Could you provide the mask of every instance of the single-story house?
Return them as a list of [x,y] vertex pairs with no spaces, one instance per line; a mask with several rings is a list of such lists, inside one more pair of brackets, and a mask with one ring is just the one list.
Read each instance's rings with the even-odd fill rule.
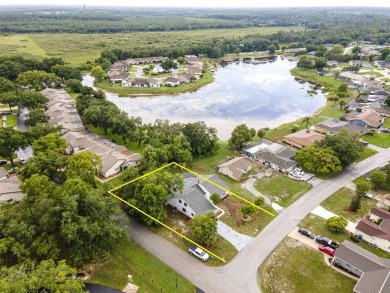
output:
[[382,70],[388,68],[390,68],[390,61],[375,61],[376,65],[382,69]]
[[363,112],[353,112],[347,113],[341,116],[341,120],[347,121],[354,124],[367,128],[373,128],[378,129],[383,125],[384,119],[383,117],[374,111],[367,111]]
[[185,70],[186,73],[189,74],[199,76],[203,74],[202,68],[197,66],[187,66],[187,68]]
[[251,162],[247,158],[241,157],[235,157],[219,165],[218,166],[218,171],[227,176],[237,181],[239,181],[247,177],[248,173],[251,168]]
[[388,252],[390,252],[390,212],[384,209],[378,208],[373,208],[365,217],[365,218],[360,220],[356,227],[356,235],[366,241],[373,245],[375,245],[379,248]]
[[369,63],[371,62],[360,60],[352,60],[348,63],[352,66],[365,67],[363,68],[373,69],[373,66]]
[[360,126],[356,124],[350,123],[346,121],[342,121],[335,119],[331,118],[324,121],[318,123],[314,125],[314,127],[315,131],[326,134],[336,134],[342,130],[346,130],[347,131],[351,134],[359,133],[363,134],[368,130],[364,127]]
[[341,80],[349,81],[353,81],[364,82],[367,78],[361,75],[350,72],[341,72],[339,75],[338,79]]
[[289,134],[284,137],[284,142],[285,142],[290,145],[296,147],[300,149],[311,145],[318,141],[324,140],[325,136],[321,134],[311,130],[307,129],[303,129],[294,133]]
[[164,80],[164,84],[167,86],[176,87],[174,86],[179,86],[181,82],[180,78],[174,77],[170,76],[172,77],[168,77]]
[[120,61],[116,62],[110,66],[110,71],[115,71],[113,70],[122,71],[128,71],[129,67],[130,67],[129,64],[124,61]]
[[115,70],[110,70],[112,71],[108,71],[108,75],[110,82],[114,83],[119,82],[121,82],[128,79],[129,75],[127,72],[123,71]]
[[0,167],[0,182],[8,179],[9,178],[9,174],[7,170],[4,167]]
[[162,62],[167,57],[146,57],[142,58],[130,58],[123,61],[130,65],[134,64],[138,65],[139,64],[147,64],[152,63],[157,64]]
[[327,66],[333,68],[334,68],[338,67],[338,61],[327,61]]
[[121,151],[114,151],[109,153],[105,153],[101,156],[103,169],[101,171],[101,175],[106,178],[112,176],[129,167],[133,167],[138,166],[141,164],[142,155],[130,151],[126,149]]
[[[218,193],[222,199],[226,197],[228,187],[216,174],[205,175],[201,175],[208,180],[196,176],[191,173],[183,173],[184,183],[183,192],[177,191],[174,196],[168,199],[167,203],[192,219],[197,214],[202,215],[209,211],[217,212],[218,208],[211,203],[210,196],[214,193]],[[210,183],[211,180],[214,184]]]
[[1,203],[12,200],[17,201],[21,200],[25,195],[25,193],[24,195],[19,187],[21,183],[17,176],[9,176],[6,180],[0,181],[0,203]]
[[149,80],[146,78],[134,78],[131,82],[131,86],[134,87],[149,87]]
[[187,63],[187,64],[196,65],[202,66],[203,64],[202,60],[198,57],[194,55],[185,55],[185,59]]
[[330,71],[323,70],[319,70],[318,72],[317,70],[317,75],[327,77],[334,76],[335,74],[334,72]]
[[295,151],[289,148],[277,143],[276,143],[263,139],[259,142],[245,147],[242,151],[244,155],[257,161],[279,172],[283,173],[287,171],[291,171],[296,164],[294,160],[292,159],[295,155]]
[[365,250],[349,241],[345,240],[341,244],[336,250],[335,254],[332,260],[331,265],[338,267],[359,277],[359,279],[353,290],[354,293],[385,293],[390,292],[390,260],[384,259]]

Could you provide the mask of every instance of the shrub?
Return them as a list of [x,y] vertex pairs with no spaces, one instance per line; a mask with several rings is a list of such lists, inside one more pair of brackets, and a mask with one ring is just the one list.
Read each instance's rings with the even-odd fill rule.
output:
[[255,199],[254,204],[257,206],[263,206],[265,202],[265,201],[263,197],[259,197]]
[[360,239],[355,235],[350,235],[350,239],[354,242],[359,243],[360,241]]
[[221,202],[221,197],[218,193],[214,192],[216,193],[211,194],[210,198],[214,204],[217,204]]
[[342,216],[334,216],[326,220],[326,223],[329,230],[334,233],[339,233],[343,232],[347,225],[348,225],[348,221]]
[[241,212],[245,218],[249,216],[255,212],[256,210],[256,209],[253,205],[249,204],[247,204],[241,207]]

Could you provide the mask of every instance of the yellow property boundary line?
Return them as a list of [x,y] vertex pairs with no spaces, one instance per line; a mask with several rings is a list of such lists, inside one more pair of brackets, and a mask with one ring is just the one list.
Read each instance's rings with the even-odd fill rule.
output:
[[163,226],[172,232],[173,232],[182,238],[195,245],[201,248],[224,263],[226,263],[226,260],[210,251],[177,231],[165,224],[155,218],[132,204],[126,201],[113,193],[115,191],[123,187],[157,172],[174,165],[186,171],[191,173],[200,178],[215,186],[236,197],[253,206],[274,217],[275,215],[268,211],[258,206],[246,199],[230,191],[215,183],[201,175],[175,162],[173,162],[155,170],[145,174],[130,181],[112,189],[107,192],[117,199],[125,203],[139,212],[153,220],[157,223]]

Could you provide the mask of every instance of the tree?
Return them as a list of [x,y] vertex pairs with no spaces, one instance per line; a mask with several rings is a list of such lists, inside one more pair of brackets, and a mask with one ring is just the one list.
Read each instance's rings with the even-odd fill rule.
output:
[[348,225],[348,221],[342,216],[335,216],[328,218],[326,221],[327,226],[330,231],[334,233],[342,233],[347,226]]
[[21,91],[19,92],[18,93],[18,105],[23,108],[34,109],[43,109],[48,101],[48,99],[42,94],[38,92],[28,91]]
[[210,198],[213,203],[216,204],[220,203],[221,201],[221,197],[217,192],[213,192],[215,193],[211,194]]
[[60,153],[64,151],[66,149],[67,145],[66,141],[57,133],[50,133],[45,136],[40,138],[32,143],[32,147],[34,154],[43,153],[47,152],[47,151],[51,150],[55,152]]
[[91,71],[91,74],[98,82],[102,80],[105,76],[106,75],[105,72],[100,65],[96,65],[98,66],[94,66]]
[[26,120],[25,118],[24,124],[27,126],[34,126],[39,123],[47,123],[49,120],[49,116],[47,116],[43,110],[39,109],[35,110],[34,108],[34,110],[30,110],[28,114]]
[[2,77],[0,77],[0,93],[11,92],[16,90],[17,88],[15,84],[13,82],[6,78]]
[[346,100],[345,99],[341,99],[339,102],[340,110],[342,110],[347,104]]
[[217,219],[216,215],[213,211],[209,211],[203,215],[195,215],[194,219],[190,220],[190,227],[192,232],[197,240],[202,244],[209,246],[216,242],[218,237],[217,228]]
[[177,64],[171,59],[166,59],[161,62],[161,66],[164,70],[165,71],[169,71],[173,68],[177,68]]
[[255,205],[260,207],[264,205],[265,201],[266,200],[262,197],[257,197],[254,202]]
[[269,55],[270,53],[271,55],[275,53],[276,49],[275,45],[272,44],[268,46]]
[[371,188],[371,185],[369,181],[365,180],[361,180],[356,183],[356,195],[360,197],[361,197],[367,194]]
[[249,128],[248,128],[246,124],[243,124],[236,126],[231,135],[231,137],[228,142],[229,146],[234,149],[240,150],[243,147],[244,143],[248,142],[252,139],[252,134]]
[[331,53],[336,54],[343,54],[344,52],[344,47],[341,45],[335,45],[330,51]]
[[386,100],[385,101],[386,104],[389,108],[390,106],[390,96],[387,96]]
[[345,93],[349,92],[348,91],[348,85],[347,83],[343,83],[341,84],[340,84],[338,88],[338,92]]
[[64,80],[72,80],[70,79],[80,80],[82,79],[82,75],[79,69],[78,69],[74,67],[63,65],[56,65],[51,68],[51,70],[52,72],[63,79]]
[[342,170],[341,163],[340,161],[332,149],[319,147],[319,146],[315,144],[297,151],[295,158],[295,160],[297,163],[308,171],[325,175],[328,174],[338,172]]
[[60,78],[54,74],[52,73],[48,73],[44,71],[37,70],[33,70],[31,71],[27,71],[19,74],[17,80],[17,82],[21,85],[26,87],[30,89],[33,89],[37,91],[40,91],[45,88],[49,87],[51,88],[58,87],[61,85]]
[[311,121],[311,117],[307,116],[306,116],[302,119],[301,124],[305,124],[306,128],[307,128],[312,124]]
[[184,64],[185,62],[185,58],[181,56],[177,58],[177,62],[180,64]]
[[84,151],[75,154],[70,157],[67,164],[66,171],[66,177],[69,179],[75,179],[80,178],[85,182],[90,184],[94,186],[95,182],[94,176],[98,175],[102,168],[102,160],[99,156],[88,151]]
[[321,70],[327,66],[327,59],[323,57],[316,57],[315,60],[315,65],[314,65],[317,70]]
[[257,136],[261,139],[264,137],[266,132],[264,128],[262,128],[257,131]]
[[96,127],[102,127],[106,135],[108,132],[108,128],[112,127],[115,119],[122,119],[116,117],[120,114],[120,110],[113,104],[109,103],[109,104],[102,105],[98,104],[91,106],[85,110],[83,116],[82,116],[85,123],[91,124]]
[[364,148],[362,144],[354,139],[348,132],[344,131],[340,131],[337,135],[327,136],[323,140],[318,143],[320,147],[327,148],[331,148],[340,161],[343,168],[347,167],[358,159],[360,153]]
[[361,197],[357,195],[355,195],[352,199],[350,205],[350,210],[353,212],[355,212],[359,210],[361,206]]
[[14,166],[13,156],[16,151],[20,148],[25,148],[28,144],[28,142],[24,134],[25,133],[20,132],[16,130],[11,127],[6,127],[4,128],[0,128],[0,156],[10,161],[12,166]]
[[11,92],[9,91],[0,94],[0,103],[8,106],[10,110],[11,111],[12,111],[12,107],[14,107],[18,105],[19,103],[19,98],[16,92],[14,91]]
[[297,64],[297,67],[300,68],[304,68],[309,69],[314,68],[314,64],[313,59],[306,55],[301,55]]
[[191,147],[191,153],[194,158],[197,158],[201,156],[210,156],[215,154],[219,147],[218,143],[217,130],[214,128],[206,126],[205,122],[201,121],[193,123],[187,123],[183,128],[183,133],[186,137]]
[[251,215],[258,210],[254,206],[250,204],[246,204],[241,207],[241,213],[243,214],[244,218],[246,218]]
[[386,184],[387,180],[387,174],[385,171],[379,170],[375,170],[370,173],[371,181],[373,184],[375,188],[380,188],[384,186]]

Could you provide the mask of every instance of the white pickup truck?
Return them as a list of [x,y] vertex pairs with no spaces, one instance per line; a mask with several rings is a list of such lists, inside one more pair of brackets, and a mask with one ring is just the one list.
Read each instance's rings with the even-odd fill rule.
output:
[[200,248],[195,246],[196,245],[191,245],[189,248],[189,253],[192,255],[194,255],[203,261],[207,261],[209,258],[209,254],[204,251]]

